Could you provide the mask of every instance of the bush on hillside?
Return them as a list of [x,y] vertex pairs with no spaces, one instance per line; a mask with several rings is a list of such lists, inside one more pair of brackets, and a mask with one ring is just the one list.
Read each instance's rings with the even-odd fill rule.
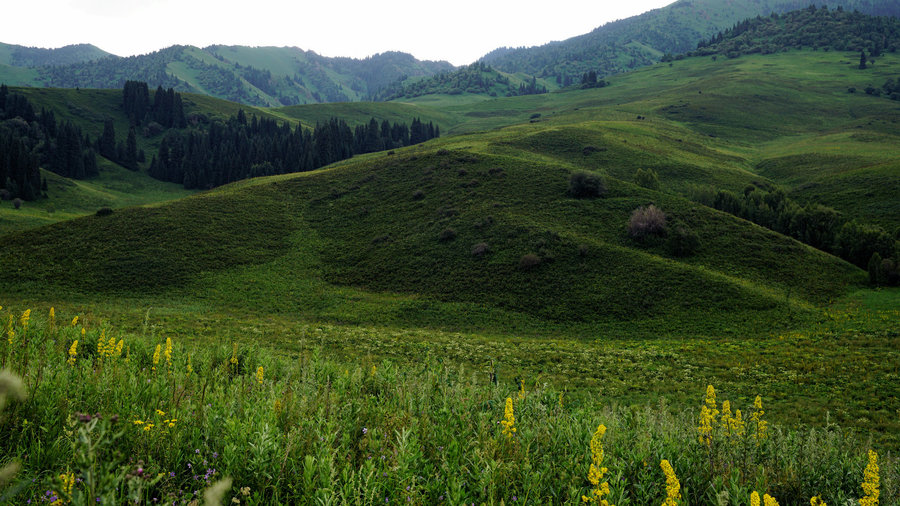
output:
[[665,213],[651,203],[649,206],[642,206],[634,210],[628,222],[627,227],[629,235],[636,240],[642,240],[650,236],[663,236],[666,232],[666,218]]
[[519,268],[526,271],[535,268],[541,264],[541,259],[538,255],[531,253],[521,256],[519,264]]
[[648,189],[655,190],[660,190],[660,182],[656,171],[649,169],[644,169],[638,168],[634,176],[634,180],[635,184]]
[[677,257],[682,257],[689,256],[696,252],[699,248],[700,242],[698,234],[683,224],[677,224],[668,235],[666,243],[666,247],[670,254]]
[[440,242],[447,242],[451,241],[455,239],[457,234],[455,230],[451,228],[447,228],[440,233],[438,238]]
[[111,208],[107,207],[102,207],[95,212],[96,216],[101,216],[99,217],[107,216],[113,214],[113,210]]
[[568,194],[575,198],[594,198],[599,197],[606,193],[606,189],[602,178],[598,175],[583,171],[579,171],[572,174],[569,181]]
[[489,244],[483,242],[481,243],[474,244],[471,250],[471,254],[476,257],[482,257],[490,252]]

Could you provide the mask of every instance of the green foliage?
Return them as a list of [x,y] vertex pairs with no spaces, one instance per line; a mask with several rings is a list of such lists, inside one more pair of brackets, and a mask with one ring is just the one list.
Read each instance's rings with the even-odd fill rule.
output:
[[646,169],[638,168],[634,175],[634,183],[645,188],[658,191],[660,187],[659,177],[656,171],[652,169]]
[[601,196],[607,191],[603,181],[599,175],[583,171],[579,171],[571,174],[567,192],[569,196],[580,199],[591,198],[596,198]]
[[539,84],[534,76],[529,80],[522,81],[507,74],[496,71],[492,67],[481,62],[477,62],[468,66],[449,72],[443,72],[427,78],[412,80],[404,77],[381,90],[375,97],[376,100],[388,101],[398,99],[407,99],[436,94],[459,95],[463,93],[496,97],[520,96],[547,93],[547,86]]
[[[28,399],[12,405],[0,423],[0,440],[11,455],[21,458],[20,480],[26,485],[13,496],[16,503],[54,496],[82,505],[99,497],[103,503],[188,502],[225,480],[232,488],[218,486],[225,502],[239,500],[243,504],[314,504],[320,501],[350,504],[362,497],[371,502],[413,503],[526,501],[572,503],[589,491],[590,440],[598,424],[606,425],[604,466],[610,470],[610,498],[621,504],[659,504],[665,495],[665,476],[649,467],[665,458],[673,464],[686,502],[703,505],[724,492],[739,498],[762,488],[785,503],[800,504],[815,494],[837,504],[857,499],[870,443],[866,437],[832,423],[822,428],[793,428],[770,422],[762,438],[752,420],[754,394],[761,394],[765,421],[774,420],[781,411],[769,391],[718,384],[718,397],[744,412],[745,432],[737,435],[720,416],[707,442],[698,439],[698,414],[705,382],[697,381],[683,411],[663,401],[631,404],[612,402],[608,395],[574,395],[530,375],[516,380],[506,373],[495,384],[477,369],[454,365],[432,354],[418,355],[414,361],[338,359],[317,348],[286,357],[250,341],[206,345],[149,334],[121,333],[83,314],[75,327],[69,324],[71,314],[60,313],[59,323],[33,313],[27,329],[18,319],[11,325],[22,341],[19,346],[0,345],[3,361],[13,372],[38,371],[42,381],[31,384]],[[896,457],[878,446],[882,502],[893,503],[899,496]],[[504,437],[497,422],[503,418],[506,398],[512,398],[516,431],[513,437]],[[595,370],[604,353],[597,353],[584,365]],[[163,326],[153,326],[165,335],[170,331]]]
[[700,247],[700,240],[698,234],[683,224],[679,223],[670,228],[667,234],[666,247],[669,253],[677,257],[683,257],[693,255]]
[[858,69],[866,69],[868,59],[864,51],[868,51],[874,56],[880,54],[882,50],[895,50],[900,44],[900,20],[892,17],[874,17],[859,12],[840,9],[830,10],[824,6],[820,8],[814,7],[742,21],[732,28],[698,44],[697,50],[690,54],[697,56],[706,56],[716,54],[732,57],[757,53],[765,54],[807,47],[817,50],[860,51]]

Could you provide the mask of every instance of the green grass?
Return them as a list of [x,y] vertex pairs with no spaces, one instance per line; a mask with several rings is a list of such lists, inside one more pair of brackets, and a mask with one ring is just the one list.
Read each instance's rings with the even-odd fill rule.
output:
[[[744,505],[753,491],[771,494],[784,504],[802,504],[815,494],[836,505],[860,498],[867,449],[878,451],[881,502],[893,505],[900,493],[897,459],[879,445],[832,423],[823,428],[791,429],[771,421],[782,414],[777,393],[717,384],[717,398],[707,402],[724,411],[724,400],[743,412],[743,432],[732,436],[723,429],[724,418],[714,414],[717,423],[705,443],[697,429],[705,385],[694,390],[685,410],[663,401],[635,405],[613,401],[616,387],[644,387],[631,370],[650,359],[684,372],[676,351],[634,346],[627,354],[600,347],[564,363],[626,373],[621,382],[611,373],[588,395],[572,394],[536,376],[515,377],[494,367],[497,381],[491,381],[491,368],[456,366],[433,349],[421,349],[410,363],[359,355],[348,361],[327,357],[321,349],[275,352],[260,346],[250,327],[233,343],[203,344],[159,335],[170,330],[148,312],[140,330],[125,333],[90,313],[80,313],[77,325],[69,325],[74,313],[60,310],[52,321],[44,311],[32,311],[26,328],[15,307],[12,347],[5,338],[0,345],[3,366],[23,378],[27,398],[11,402],[0,422],[1,464],[20,463],[19,486],[3,490],[4,500],[37,502],[55,495],[76,504],[166,501],[186,505],[219,480],[228,480],[223,500],[238,499],[244,504],[391,504],[534,503],[579,504],[592,487],[586,478],[593,459],[608,468],[609,499],[618,504],[655,504],[666,498],[666,480],[659,463],[669,460],[679,481],[682,499],[691,504],[709,504],[725,494]],[[765,430],[753,421],[753,397],[759,393]],[[310,338],[328,339],[333,329],[310,329]],[[603,443],[604,456],[590,455],[591,440]],[[505,435],[499,422],[513,418],[514,435]],[[2,376],[0,391],[8,395],[8,376]],[[69,490],[62,485],[61,474],[75,481]],[[765,358],[782,351],[768,347]],[[601,423],[606,433],[595,435]]]
[[[311,125],[336,115],[354,124],[370,118],[407,121],[414,116],[438,123],[447,135],[420,146],[356,157],[314,172],[243,181],[166,204],[118,210],[108,217],[89,216],[45,227],[8,233],[0,256],[0,304],[80,312],[130,334],[141,334],[149,310],[152,332],[213,349],[232,340],[282,356],[307,356],[316,347],[344,362],[326,367],[356,369],[342,364],[387,359],[401,367],[417,367],[428,354],[483,380],[496,368],[504,391],[477,398],[495,410],[518,378],[526,378],[529,390],[569,390],[571,397],[630,407],[610,418],[621,424],[661,399],[694,414],[704,387],[713,383],[744,409],[759,392],[773,420],[788,429],[837,423],[863,441],[852,458],[830,460],[845,478],[861,472],[862,445],[897,450],[899,291],[864,289],[865,272],[824,253],[686,198],[697,185],[740,191],[754,181],[783,188],[794,200],[832,205],[847,216],[887,227],[897,226],[896,103],[845,91],[881,82],[896,69],[896,56],[886,54],[872,72],[856,72],[839,53],[795,52],[728,60],[688,59],[615,77],[608,88],[473,102],[444,97],[412,104],[333,104],[272,109],[272,116]],[[692,257],[672,257],[660,241],[638,243],[627,236],[626,223],[633,209],[651,203],[698,233],[702,246]],[[84,196],[102,199],[116,183],[139,204],[162,200],[169,190],[141,187],[138,174],[121,172],[122,181],[105,180],[103,188],[76,187],[65,206],[76,208]],[[565,195],[570,173],[585,169],[603,177],[609,192],[598,200],[577,200]],[[190,95],[191,109],[213,116],[233,114],[237,105]],[[812,490],[767,482],[783,503],[807,503]],[[57,108],[74,106],[73,119],[91,108],[88,90],[57,100]],[[632,184],[638,167],[657,171],[662,191],[650,191]],[[859,490],[856,481],[836,485],[835,504]],[[536,269],[522,270],[518,261],[528,253],[543,259]],[[492,251],[481,259],[472,255],[473,245],[485,241]],[[800,455],[802,431],[781,455]],[[113,111],[115,96],[97,95],[98,102]],[[696,448],[681,446],[683,459],[698,459]],[[692,494],[723,488],[691,484]],[[683,440],[696,422],[691,417],[680,429]],[[438,240],[448,227],[457,232],[453,241]],[[582,440],[597,423],[582,421]],[[814,448],[844,447],[830,439]],[[632,495],[636,504],[661,498]],[[267,412],[260,399],[248,411]],[[691,496],[695,502],[711,502],[710,495]],[[634,467],[644,459],[620,458]],[[735,497],[749,493],[745,482]]]

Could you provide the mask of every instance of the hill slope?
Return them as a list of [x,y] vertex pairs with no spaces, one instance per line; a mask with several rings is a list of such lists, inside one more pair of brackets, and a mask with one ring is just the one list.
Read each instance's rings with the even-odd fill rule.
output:
[[[666,54],[684,53],[695,49],[697,43],[745,19],[804,8],[810,4],[804,0],[758,0],[743,2],[724,0],[679,0],[669,6],[598,27],[590,33],[562,41],[529,48],[500,48],[485,55],[482,60],[505,72],[520,72],[541,77],[558,77],[561,83],[578,80],[583,73],[593,70],[605,76],[658,62]],[[900,7],[894,2],[883,0],[870,1],[848,0],[833,0],[819,3],[834,8],[840,7],[849,11],[856,10],[873,15],[900,16]]]
[[93,61],[82,61],[56,66],[41,63],[31,64],[10,58],[9,65],[31,67],[28,74],[16,67],[0,68],[0,81],[9,85],[96,88],[121,88],[126,80],[146,81],[152,86],[174,87],[178,91],[202,93],[250,105],[274,106],[326,102],[357,101],[373,95],[389,83],[404,77],[425,76],[454,68],[447,62],[418,61],[409,54],[394,52],[379,54],[362,60],[347,58],[330,58],[296,48],[276,47],[212,46],[202,49],[190,46],[173,46],[150,54],[123,58],[113,56]]
[[87,62],[113,56],[109,53],[90,44],[81,44],[65,46],[60,48],[52,49],[29,47],[0,43],[0,64],[18,67],[61,66]]

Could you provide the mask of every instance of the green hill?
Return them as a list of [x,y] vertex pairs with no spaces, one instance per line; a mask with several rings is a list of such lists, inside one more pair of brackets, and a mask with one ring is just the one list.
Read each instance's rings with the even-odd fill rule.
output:
[[21,67],[62,66],[93,61],[112,56],[114,56],[90,44],[84,44],[70,45],[54,49],[49,49],[23,46],[0,43],[0,64]]
[[364,59],[330,58],[296,48],[277,47],[211,46],[203,49],[191,46],[174,46],[148,54],[123,58],[113,56],[76,60],[51,64],[45,59],[16,57],[10,48],[8,58],[4,59],[4,49],[0,46],[0,63],[10,67],[0,66],[0,82],[18,86],[44,86],[68,88],[121,88],[127,80],[147,81],[151,86],[174,87],[177,91],[199,93],[255,106],[277,106],[326,102],[360,101],[374,95],[383,87],[403,77],[427,76],[454,68],[447,62],[418,61],[409,54],[394,52],[383,53]]
[[[508,72],[519,72],[546,78],[555,78],[563,85],[577,82],[583,73],[593,70],[603,76],[630,70],[658,62],[667,54],[678,54],[694,50],[699,42],[748,18],[786,12],[807,7],[809,2],[802,0],[759,0],[751,2],[738,2],[727,0],[679,0],[666,7],[650,11],[641,15],[605,24],[589,33],[566,40],[528,48],[500,48],[485,55],[482,60],[500,70]],[[895,2],[884,0],[835,0],[817,4],[849,11],[858,10],[865,14],[900,17],[900,10]]]

